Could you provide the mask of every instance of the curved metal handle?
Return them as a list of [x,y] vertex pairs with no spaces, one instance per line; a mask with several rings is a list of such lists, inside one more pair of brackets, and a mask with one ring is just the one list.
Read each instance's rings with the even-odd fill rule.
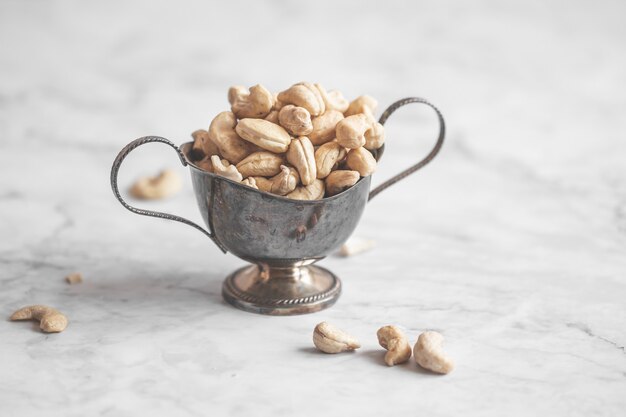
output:
[[[389,116],[399,108],[410,103],[419,103],[424,104],[430,107],[436,112],[439,123],[439,134],[436,142],[433,148],[427,156],[417,163],[388,180],[384,182],[369,193],[368,201],[387,188],[418,170],[430,162],[438,153],[443,145],[445,134],[445,123],[441,112],[432,104],[425,99],[414,97],[410,97],[398,101],[389,106],[380,117],[379,122],[384,125]],[[382,155],[382,151],[378,153],[378,158]]]
[[132,141],[121,150],[115,159],[111,171],[111,176],[110,181],[113,192],[118,201],[128,210],[136,214],[160,218],[177,221],[193,227],[200,231],[207,236],[226,254],[226,250],[213,234],[195,223],[182,217],[166,213],[136,208],[128,204],[121,196],[118,186],[118,172],[123,161],[133,150],[142,145],[153,142],[163,143],[170,146],[176,151],[183,166],[188,165],[182,151],[172,142],[162,137],[154,136],[146,136]]

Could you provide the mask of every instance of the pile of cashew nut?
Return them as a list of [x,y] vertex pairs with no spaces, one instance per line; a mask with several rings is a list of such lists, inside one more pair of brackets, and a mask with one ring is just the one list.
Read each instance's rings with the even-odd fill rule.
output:
[[220,113],[213,119],[208,130],[198,130],[192,133],[194,141],[191,155],[195,166],[256,189],[293,199],[306,200],[316,200],[335,195],[353,186],[360,178],[371,175],[376,169],[376,160],[370,151],[378,149],[385,143],[384,127],[373,118],[378,101],[364,94],[349,103],[338,90],[327,91],[319,84],[300,82],[281,92],[273,94],[260,84],[247,89],[241,86],[230,87],[228,94],[231,110]]
[[[420,334],[416,343],[412,349],[405,334],[397,326],[389,325],[380,328],[377,332],[377,336],[380,346],[387,350],[383,360],[389,367],[407,362],[413,354],[416,363],[423,368],[439,374],[446,374],[454,370],[454,361],[442,351],[443,337],[440,333],[433,331],[427,331]],[[313,334],[313,341],[316,348],[325,353],[338,353],[356,350],[362,346],[356,338],[326,322],[321,322],[315,328]]]

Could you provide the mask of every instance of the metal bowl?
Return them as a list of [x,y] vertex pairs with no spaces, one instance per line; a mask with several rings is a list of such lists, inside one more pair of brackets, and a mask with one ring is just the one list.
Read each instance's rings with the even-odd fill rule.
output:
[[[195,165],[190,154],[192,143],[188,142],[178,147],[167,139],[155,136],[136,139],[121,150],[114,162],[111,173],[111,184],[114,194],[123,206],[134,213],[179,221],[194,227],[210,237],[224,253],[229,252],[253,264],[239,269],[227,277],[223,286],[223,297],[232,305],[247,311],[264,314],[283,315],[310,313],[330,306],[335,303],[341,292],[341,282],[332,272],[312,264],[338,249],[349,237],[357,226],[367,202],[381,191],[414,172],[432,160],[442,146],[445,134],[444,120],[438,109],[424,99],[408,98],[392,104],[381,116],[380,123],[384,124],[387,119],[397,108],[410,103],[423,103],[434,109],[439,119],[440,132],[435,146],[427,156],[418,163],[385,182],[370,192],[371,177],[362,178],[352,187],[334,196],[312,201],[294,200],[257,190],[201,169]],[[117,177],[121,163],[130,152],[139,146],[153,142],[165,143],[176,150],[182,164],[190,167],[191,177],[197,202],[208,231],[196,224],[179,216],[135,208],[126,203],[118,190]],[[373,153],[377,160],[381,157],[384,147]]]

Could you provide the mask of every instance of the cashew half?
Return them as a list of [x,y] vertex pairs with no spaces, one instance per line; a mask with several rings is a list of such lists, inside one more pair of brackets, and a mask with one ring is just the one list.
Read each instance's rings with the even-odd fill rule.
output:
[[335,166],[346,156],[346,150],[336,142],[329,142],[320,146],[315,152],[315,158],[317,174],[317,178],[322,179],[327,177]]
[[414,347],[414,352],[415,361],[422,367],[437,373],[446,374],[450,372],[454,369],[454,361],[442,351],[443,337],[440,333],[433,331],[427,331],[420,335],[417,342]]
[[325,178],[326,195],[331,196],[340,193],[353,186],[360,179],[360,175],[358,171],[342,170],[334,170]]
[[325,113],[317,117],[312,120],[312,131],[308,136],[312,143],[317,146],[328,142],[335,138],[335,130],[338,123],[344,118],[343,114],[336,110],[327,110]]
[[140,199],[160,199],[168,197],[176,193],[181,189],[182,183],[180,176],[175,170],[167,169],[162,171],[155,177],[144,177],[137,180],[133,185],[130,190],[131,195]]
[[323,180],[315,179],[312,183],[306,186],[299,186],[293,191],[287,194],[286,197],[293,199],[302,200],[316,200],[324,198],[325,189],[325,185]]
[[327,353],[338,353],[346,351],[351,351],[360,348],[361,346],[358,340],[337,328],[326,322],[320,322],[315,328],[313,334],[313,341],[315,346],[321,351]]
[[307,135],[313,131],[313,127],[309,111],[302,107],[300,107],[289,104],[283,107],[280,111],[278,115],[279,124],[283,127],[290,133],[296,136],[300,136]]
[[[226,111],[218,114],[213,120],[210,125],[208,132],[210,138],[220,151],[215,153],[235,164],[237,164],[247,156],[258,149],[251,143],[241,138],[237,133],[235,129],[238,121],[232,112]],[[212,156],[213,154],[206,154],[208,156]]]
[[378,104],[377,100],[370,96],[366,95],[363,95],[358,97],[350,103],[349,107],[344,113],[346,117],[349,116],[369,111],[372,115],[376,109]]
[[376,160],[373,156],[367,149],[362,147],[351,150],[346,158],[346,164],[351,170],[358,171],[363,178],[370,175],[376,170],[377,164]]
[[371,122],[365,114],[361,113],[360,114],[352,115],[339,121],[336,126],[336,139],[339,144],[348,149],[355,149],[364,146],[366,142],[364,135],[367,130],[371,128]]
[[258,189],[255,178],[254,177],[250,177],[245,179],[240,183],[243,185],[245,185],[251,188]]
[[67,283],[72,285],[74,284],[78,284],[83,282],[83,278],[81,273],[77,272],[69,274],[65,278],[65,279]]
[[250,176],[272,176],[278,174],[281,166],[284,162],[284,157],[271,152],[263,151],[261,152],[256,152],[251,154],[236,165],[237,169],[245,179]]
[[193,132],[192,135],[193,140],[194,140],[192,148],[193,150],[202,155],[198,159],[205,156],[210,156],[214,154],[218,154],[219,150],[217,146],[211,139],[207,130],[200,129]]
[[380,328],[377,332],[377,335],[379,343],[383,348],[387,349],[387,353],[385,355],[385,362],[388,366],[392,366],[406,362],[410,359],[412,351],[411,347],[404,333],[397,327],[392,325],[388,325]]
[[258,189],[275,194],[283,196],[295,190],[299,180],[299,175],[296,169],[282,165],[280,168],[281,172],[269,179],[262,177],[250,177],[255,179]]
[[309,111],[311,116],[317,116],[323,113],[325,109],[325,105],[322,96],[315,86],[309,83],[299,83],[278,94],[277,99],[286,105],[287,104],[292,104],[299,107],[302,107]]
[[287,161],[295,167],[299,173],[302,184],[306,186],[312,183],[317,177],[315,157],[315,150],[310,140],[305,136],[303,136],[292,140],[286,154]]
[[54,308],[42,305],[33,305],[31,306],[23,307],[12,314],[10,320],[16,321],[17,320],[36,320],[40,322],[40,328],[45,332],[50,333],[63,331],[66,327],[68,323],[67,317]]
[[241,182],[243,178],[241,174],[237,169],[235,165],[231,165],[227,160],[220,160],[219,155],[214,155],[211,157],[211,161],[213,168],[213,172],[218,175],[232,180],[236,182]]
[[269,114],[274,104],[274,98],[271,92],[259,84],[250,88],[249,92],[240,86],[231,87],[228,94],[229,102],[231,102],[231,111],[235,114],[238,119],[249,118],[264,118]]
[[238,135],[245,140],[271,152],[280,153],[286,152],[291,141],[291,137],[285,129],[279,125],[263,119],[256,119],[248,118],[240,120],[235,129]]

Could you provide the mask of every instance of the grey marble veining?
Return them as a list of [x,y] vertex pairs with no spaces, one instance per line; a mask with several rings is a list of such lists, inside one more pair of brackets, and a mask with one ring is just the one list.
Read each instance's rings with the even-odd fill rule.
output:
[[[109,2],[3,1],[0,5],[0,301],[4,320],[0,320],[0,416],[273,415],[507,415],[617,416],[626,410],[626,93],[624,2],[339,2]],[[302,79],[318,81],[351,97],[366,92],[378,98],[382,107],[405,95],[425,96],[441,108],[448,122],[447,144],[432,165],[381,194],[369,204],[355,234],[377,240],[376,250],[350,259],[331,257],[320,263],[342,277],[345,291],[336,307],[311,316],[265,317],[237,311],[221,301],[221,280],[243,262],[222,253],[202,234],[184,225],[131,215],[114,200],[108,182],[109,168],[118,150],[135,137],[156,133],[182,144],[193,130],[207,126],[212,115],[227,108],[227,86],[262,82],[274,91]],[[459,367],[443,378],[422,372],[412,364],[387,368],[376,340],[375,329],[390,322],[404,326],[413,341],[425,329],[440,330]],[[429,110],[405,109],[388,120],[388,145],[374,185],[416,160],[431,145],[437,124]],[[355,354],[326,356],[312,350],[311,329],[321,320],[330,321],[358,336],[364,346]],[[59,336],[42,334],[33,323],[9,323],[11,311],[31,302],[55,305],[69,316],[69,328]],[[154,145],[132,154],[120,175],[123,189],[137,176],[178,164],[172,150]],[[200,221],[187,172],[178,167],[186,180],[182,193],[172,200],[144,204]],[[70,287],[62,278],[72,271],[82,271],[86,282]]]

